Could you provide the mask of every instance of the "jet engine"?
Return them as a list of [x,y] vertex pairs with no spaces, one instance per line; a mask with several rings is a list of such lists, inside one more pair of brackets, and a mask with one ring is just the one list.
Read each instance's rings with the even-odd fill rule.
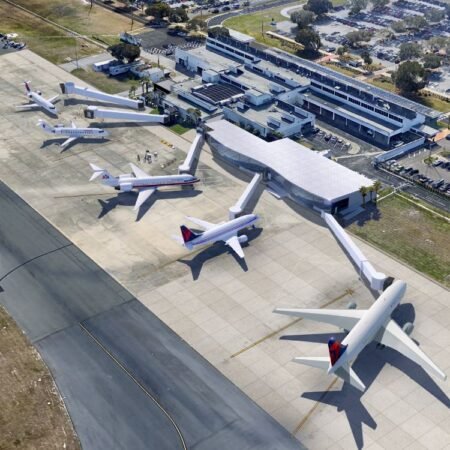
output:
[[355,309],[357,308],[357,304],[354,302],[349,302],[347,305],[347,309]]
[[402,328],[405,333],[409,336],[412,332],[414,328],[414,325],[410,322],[406,322],[403,326]]
[[238,237],[239,243],[242,244],[247,243],[248,241],[248,236],[246,235],[242,235]]
[[38,95],[42,95],[42,92],[41,91],[37,91],[37,93]]
[[120,186],[120,190],[123,192],[128,192],[132,190],[133,188],[132,183],[121,183]]

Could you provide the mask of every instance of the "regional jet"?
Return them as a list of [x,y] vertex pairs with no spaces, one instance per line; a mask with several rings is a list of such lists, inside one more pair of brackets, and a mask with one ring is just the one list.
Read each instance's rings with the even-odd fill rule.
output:
[[215,224],[192,217],[185,217],[190,221],[204,229],[206,231],[199,233],[195,232],[182,224],[181,229],[182,239],[181,243],[191,251],[195,246],[222,241],[234,251],[240,258],[244,259],[244,253],[240,244],[246,243],[249,238],[245,235],[236,235],[240,230],[254,225],[259,218],[256,214],[249,214],[234,219],[224,223]]
[[27,96],[30,100],[30,104],[20,105],[16,106],[17,109],[25,109],[42,108],[51,114],[57,116],[57,111],[55,105],[52,103],[57,99],[58,95],[57,95],[49,99],[45,99],[42,95],[40,91],[32,91],[30,86],[30,82],[24,82]]
[[50,134],[65,136],[68,136],[68,139],[61,144],[61,147],[65,147],[77,139],[82,138],[101,138],[103,139],[108,136],[108,131],[98,128],[77,128],[74,122],[71,123],[71,127],[65,127],[61,125],[52,126],[43,120],[39,120],[37,124],[42,129],[46,132]]
[[133,174],[123,174],[116,177],[110,175],[108,171],[93,164],[89,164],[94,173],[90,178],[90,182],[100,176],[103,184],[113,187],[117,190],[123,192],[127,192],[136,189],[139,193],[133,210],[138,210],[150,197],[158,188],[170,186],[180,186],[193,185],[201,180],[192,175],[188,174],[157,176],[151,176],[130,162],[130,164]]

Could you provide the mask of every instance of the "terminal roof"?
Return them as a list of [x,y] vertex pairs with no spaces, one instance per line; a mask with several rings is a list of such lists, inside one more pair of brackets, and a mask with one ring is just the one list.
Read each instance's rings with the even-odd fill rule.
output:
[[374,184],[372,180],[337,163],[287,138],[269,143],[225,120],[208,122],[207,126],[213,130],[208,133],[228,149],[259,162],[261,166],[270,168],[292,184],[307,192],[331,202],[358,191],[362,185],[368,187]]

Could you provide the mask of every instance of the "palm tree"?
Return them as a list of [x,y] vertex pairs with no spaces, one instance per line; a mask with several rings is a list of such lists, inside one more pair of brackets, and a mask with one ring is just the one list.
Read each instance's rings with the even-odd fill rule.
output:
[[368,188],[365,186],[361,186],[359,190],[360,194],[361,193],[363,200],[363,206],[365,206],[365,198],[368,192]]
[[375,204],[377,200],[378,193],[381,189],[382,185],[380,181],[378,180],[377,180],[373,183],[372,188],[373,192],[375,192]]

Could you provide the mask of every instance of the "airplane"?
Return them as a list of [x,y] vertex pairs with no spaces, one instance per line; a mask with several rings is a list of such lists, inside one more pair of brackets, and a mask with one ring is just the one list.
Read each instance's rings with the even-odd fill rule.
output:
[[151,176],[130,162],[130,164],[133,174],[123,174],[116,177],[110,175],[108,171],[93,164],[89,165],[94,172],[89,181],[92,181],[100,176],[103,184],[113,187],[117,190],[123,192],[127,192],[136,189],[138,192],[138,197],[133,210],[139,209],[159,187],[172,186],[178,186],[193,185],[201,180],[190,174],[155,176]]
[[406,282],[398,280],[386,288],[383,292],[368,310],[359,310],[355,309],[343,310],[317,309],[298,309],[276,308],[275,313],[304,318],[310,320],[331,324],[349,331],[341,343],[332,337],[328,340],[329,357],[294,357],[294,362],[324,370],[329,374],[334,374],[359,390],[364,392],[366,388],[351,366],[363,349],[373,340],[377,341],[380,345],[389,347],[401,353],[419,365],[428,372],[446,381],[446,376],[416,344],[408,335],[413,329],[401,328],[390,316],[402,299],[406,291]]
[[46,132],[51,134],[65,136],[69,138],[60,145],[64,148],[77,139],[87,137],[94,138],[101,138],[103,139],[109,135],[108,131],[98,128],[77,128],[73,120],[71,123],[71,127],[65,127],[61,125],[52,126],[42,119],[38,121],[37,125],[41,128]]
[[195,246],[222,241],[227,245],[242,259],[244,258],[244,253],[240,244],[246,243],[249,238],[245,235],[237,236],[239,230],[252,226],[254,227],[255,222],[260,218],[254,214],[248,214],[220,224],[215,224],[192,217],[185,217],[190,221],[196,224],[206,231],[199,233],[195,232],[183,225],[181,227],[182,240],[179,242],[191,251]]
[[59,94],[49,99],[45,99],[42,95],[40,91],[32,91],[30,86],[30,82],[24,82],[26,90],[26,94],[29,99],[34,102],[24,105],[19,105],[15,107],[18,109],[22,109],[43,108],[51,114],[57,116],[57,111],[55,105],[52,103],[58,98]]

